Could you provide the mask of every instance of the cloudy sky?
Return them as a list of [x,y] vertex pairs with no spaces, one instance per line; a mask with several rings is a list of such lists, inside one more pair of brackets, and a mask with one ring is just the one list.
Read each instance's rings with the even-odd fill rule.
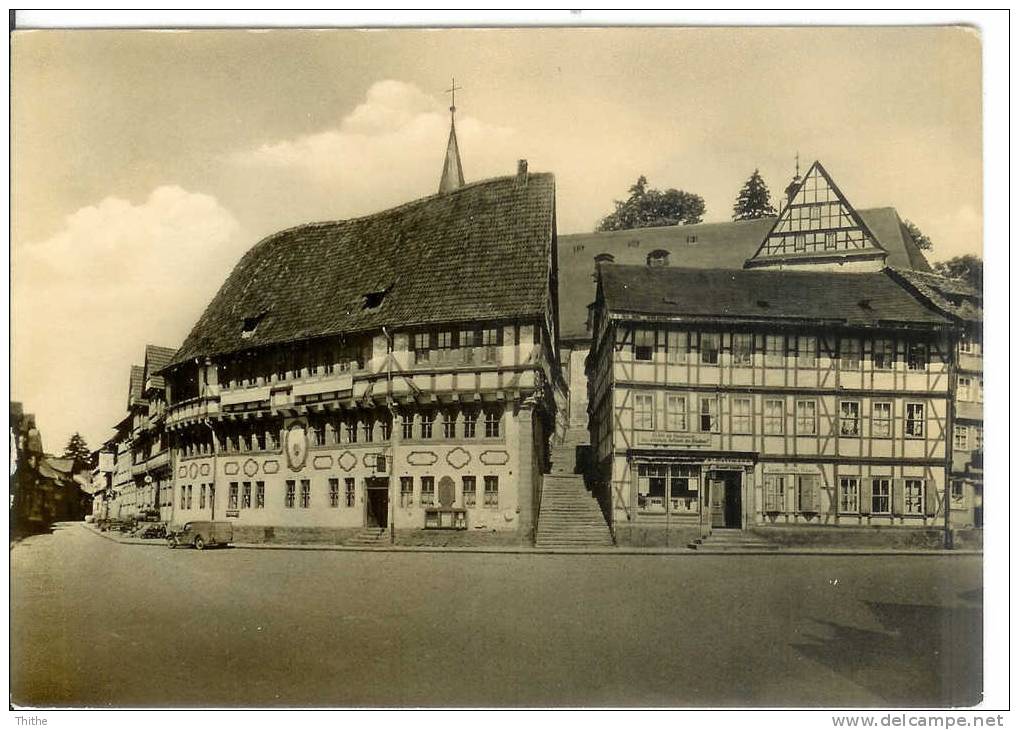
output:
[[449,76],[457,77],[458,132],[467,180],[513,173],[517,158],[529,158],[531,169],[556,173],[559,233],[588,232],[641,173],[654,187],[678,187],[704,196],[709,220],[727,220],[739,186],[758,167],[774,193],[787,184],[797,150],[804,161],[820,159],[856,207],[893,205],[935,240],[933,260],[982,251],[980,39],[974,31],[960,28],[778,29],[692,29],[313,31],[43,31],[14,33],[12,44],[12,397],[37,415],[47,449],[57,451],[75,429],[95,445],[125,413],[129,365],[141,362],[145,343],[178,346],[240,255],[264,235],[294,224],[362,215],[435,192],[448,133]]

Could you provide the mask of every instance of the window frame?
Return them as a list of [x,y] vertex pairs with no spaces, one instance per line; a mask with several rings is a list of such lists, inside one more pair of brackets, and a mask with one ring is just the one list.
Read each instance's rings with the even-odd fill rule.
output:
[[[754,337],[753,333],[745,332],[734,332],[731,336],[731,351],[732,365],[735,367],[752,367],[753,363],[754,347]],[[740,347],[736,346],[739,341]]]
[[[698,349],[699,353],[699,364],[704,365],[718,365],[721,360],[721,333],[715,332],[701,332],[699,335],[699,345]],[[709,347],[706,343],[714,343],[714,347]]]
[[[886,400],[873,400],[871,403],[871,425],[870,434],[872,438],[894,438],[894,433],[893,425],[894,421],[894,402]],[[887,406],[887,415],[878,415],[878,408]],[[879,432],[878,424],[884,424],[884,433]]]
[[[734,396],[732,399],[732,405],[730,413],[731,425],[731,432],[735,435],[752,435],[753,431],[753,398],[746,396]],[[740,412],[740,404],[745,405],[745,412]]]
[[[904,436],[909,439],[924,439],[926,436],[926,403],[919,401],[907,401],[904,406]],[[919,417],[910,411],[918,407],[919,409]]]
[[484,507],[492,509],[499,509],[499,479],[497,475],[486,475],[484,478]]
[[328,478],[329,494],[329,504],[330,508],[338,508],[340,504],[340,489],[339,478],[335,477]]
[[[892,501],[892,477],[871,477],[871,507],[870,514],[877,515],[891,515]],[[884,501],[885,509],[878,509],[879,499]],[[884,488],[883,492],[879,491],[878,484],[882,484]]]
[[645,328],[633,328],[633,335],[632,354],[634,361],[647,362],[652,362],[654,358],[654,354],[656,346],[656,330]]
[[[699,432],[704,433],[720,433],[720,428],[719,418],[720,416],[720,400],[718,396],[700,396],[699,401],[698,420]],[[708,429],[705,428],[705,418],[707,418]],[[710,407],[705,411],[705,405]],[[711,404],[715,405],[711,408]]]
[[[903,491],[903,516],[916,517],[924,517],[926,505],[926,480],[922,478],[912,477],[907,477],[901,480]],[[911,495],[910,490],[911,486],[917,489],[916,493]]]
[[[816,436],[818,431],[817,410],[817,398],[801,398],[795,400],[795,432],[797,436]],[[801,414],[801,405],[811,405],[810,426],[810,430],[804,430],[800,425],[806,422],[806,417]]]
[[311,493],[311,479],[301,479],[300,484],[301,488],[300,493],[300,505],[301,509],[310,509]]
[[[862,344],[860,338],[856,337],[841,337],[838,344],[839,350],[839,370],[857,372],[861,370],[862,362]],[[855,356],[855,359],[850,359],[846,356]]]
[[[958,451],[970,451],[970,427],[966,424],[954,424],[953,443],[953,450]],[[963,445],[960,445],[960,436],[962,436],[961,443]]]
[[346,507],[351,508],[356,507],[356,479],[352,477],[346,477],[344,484],[344,503]]
[[764,367],[785,367],[786,360],[786,350],[785,335],[765,334],[765,346]]
[[423,506],[435,506],[435,481],[434,476],[428,475],[420,476],[420,504]]
[[464,475],[462,478],[462,496],[464,507],[473,507],[477,505],[477,489],[476,476],[472,475]]
[[[785,408],[786,402],[786,398],[765,398],[762,405],[763,409],[762,434],[768,436],[778,436],[785,435],[785,429],[786,413]],[[779,416],[769,412],[769,405],[774,407],[775,403],[779,405]],[[775,425],[777,422],[777,431]]]
[[[676,432],[689,432],[689,425],[687,399],[686,395],[667,394],[666,399],[666,430]],[[681,404],[681,408],[677,409],[672,407],[677,403]],[[675,427],[677,422],[681,424],[681,427]]]
[[[856,515],[860,514],[860,490],[861,478],[858,476],[851,476],[840,477],[839,483],[838,510],[838,514]],[[848,502],[847,497],[852,496],[852,507],[848,506]],[[847,485],[852,487],[851,491],[847,491]]]
[[[818,344],[817,337],[813,335],[799,335],[797,338],[796,363],[798,368],[816,368],[818,360]],[[808,348],[803,347],[807,343],[811,343]]]
[[[655,401],[654,392],[635,392],[633,395],[633,430],[638,431],[654,431]],[[648,404],[646,409],[639,404]]]
[[[861,402],[858,400],[839,400],[839,416],[838,433],[839,437],[856,438],[861,437]],[[855,409],[855,416],[847,417],[844,410],[844,406],[853,406]],[[846,431],[844,425],[847,421],[853,423],[853,431]]]
[[[907,344],[906,359],[907,370],[913,372],[922,372],[927,371],[930,363],[929,349],[927,343],[915,341]],[[922,356],[922,361],[918,356]]]

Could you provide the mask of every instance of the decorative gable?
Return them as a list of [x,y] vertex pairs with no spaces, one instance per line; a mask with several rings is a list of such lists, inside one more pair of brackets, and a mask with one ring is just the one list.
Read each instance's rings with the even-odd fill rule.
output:
[[850,261],[871,261],[875,270],[883,266],[887,251],[883,248],[819,162],[815,161],[792,193],[789,200],[755,254],[743,264],[748,268],[773,265],[793,266],[840,265]]

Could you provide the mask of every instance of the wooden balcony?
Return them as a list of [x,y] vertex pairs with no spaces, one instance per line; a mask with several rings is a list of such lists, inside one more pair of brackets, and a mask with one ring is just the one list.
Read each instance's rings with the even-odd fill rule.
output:
[[166,421],[166,428],[176,428],[192,422],[197,422],[210,417],[217,417],[220,412],[219,397],[198,397],[174,405],[168,410]]

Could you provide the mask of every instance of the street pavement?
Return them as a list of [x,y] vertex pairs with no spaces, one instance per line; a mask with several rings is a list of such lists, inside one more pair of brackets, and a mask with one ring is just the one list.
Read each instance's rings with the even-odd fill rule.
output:
[[73,524],[60,524],[52,534],[29,537],[11,547],[11,697],[15,705],[96,707],[623,706],[966,706],[980,701],[982,636],[981,560],[980,556],[666,555],[588,555],[347,552],[227,549],[202,551],[119,544]]

